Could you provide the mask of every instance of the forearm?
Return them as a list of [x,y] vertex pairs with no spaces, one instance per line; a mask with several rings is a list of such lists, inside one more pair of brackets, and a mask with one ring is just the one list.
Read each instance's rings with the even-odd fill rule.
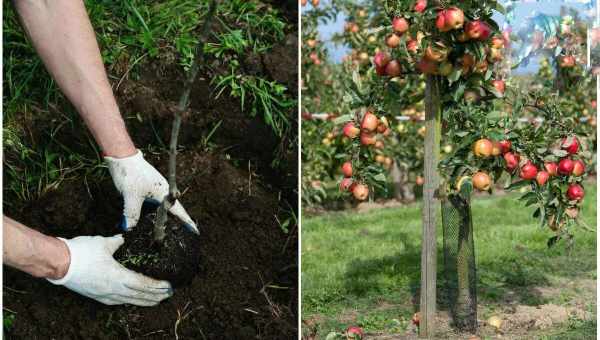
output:
[[66,275],[70,262],[70,256],[69,251],[65,243],[56,238],[48,236],[29,228],[5,216],[3,218],[3,255],[4,263],[8,265],[37,277],[55,279],[59,279]]
[[134,154],[136,150],[126,129],[104,69],[95,35],[83,4],[82,0],[20,0],[13,2],[21,18],[23,26],[46,67],[64,93],[81,115],[105,154],[114,157],[126,157]]

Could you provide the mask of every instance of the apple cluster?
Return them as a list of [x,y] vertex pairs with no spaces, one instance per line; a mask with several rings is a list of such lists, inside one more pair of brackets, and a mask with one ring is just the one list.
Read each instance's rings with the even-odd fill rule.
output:
[[[373,58],[376,73],[381,76],[397,77],[405,73],[418,73],[444,76],[449,77],[453,74],[466,79],[472,74],[477,74],[489,80],[487,87],[496,91],[496,95],[503,95],[505,90],[505,82],[501,79],[489,79],[484,76],[493,65],[504,59],[503,49],[508,42],[508,37],[499,34],[493,35],[493,30],[485,20],[481,19],[467,20],[463,10],[455,6],[441,9],[437,3],[434,8],[429,8],[426,0],[419,0],[414,4],[413,12],[405,17],[399,16],[393,17],[391,24],[392,31],[385,39],[385,43],[390,51],[379,50]],[[419,15],[428,9],[437,11],[434,32],[426,32],[427,26],[419,20]],[[467,101],[477,101],[480,97],[478,91],[465,91],[464,96]],[[473,46],[482,46],[483,55],[476,59]],[[404,46],[407,53],[393,53],[396,49]],[[420,27],[411,29],[411,19]],[[394,59],[393,54],[399,55]],[[411,36],[410,32],[416,32]]]
[[[567,154],[557,162],[545,162],[542,164],[536,164],[528,159],[521,159],[520,154],[512,149],[512,143],[508,140],[494,141],[484,138],[477,140],[473,146],[473,152],[475,156],[480,158],[499,157],[503,157],[504,161],[504,170],[511,174],[518,174],[518,177],[524,181],[531,181],[533,185],[543,188],[553,177],[559,181],[566,184],[566,190],[565,194],[566,198],[571,204],[572,209],[583,199],[585,194],[584,189],[581,184],[582,178],[586,171],[585,163],[577,157],[580,147],[580,142],[576,136],[567,136],[557,143],[558,147]],[[481,191],[488,191],[493,183],[490,176],[486,171],[480,170],[471,176],[473,187]],[[457,187],[459,191],[462,184],[460,180]]]
[[[344,126],[342,132],[345,137],[351,140],[359,139],[360,143],[363,147],[373,148],[380,152],[385,146],[383,138],[388,136],[391,132],[388,121],[385,117],[378,118],[374,113],[367,111],[363,116],[358,127],[354,121],[347,122]],[[356,199],[360,201],[366,200],[369,195],[369,188],[359,177],[354,168],[352,160],[344,162],[341,169],[344,177],[340,183],[340,191],[345,192],[351,192]],[[375,161],[384,167],[389,169],[393,163],[393,159],[378,152],[375,157]]]

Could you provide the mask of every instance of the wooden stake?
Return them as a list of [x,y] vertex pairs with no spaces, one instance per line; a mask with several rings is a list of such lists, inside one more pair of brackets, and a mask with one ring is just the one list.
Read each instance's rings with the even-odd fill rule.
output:
[[427,75],[425,95],[425,125],[426,129],[425,142],[424,176],[425,180],[423,191],[423,215],[422,238],[421,271],[420,321],[419,336],[423,338],[429,338],[434,336],[435,330],[436,300],[436,267],[437,263],[436,236],[436,216],[439,203],[436,194],[439,187],[439,179],[438,168],[440,150],[441,128],[440,82],[437,76]]

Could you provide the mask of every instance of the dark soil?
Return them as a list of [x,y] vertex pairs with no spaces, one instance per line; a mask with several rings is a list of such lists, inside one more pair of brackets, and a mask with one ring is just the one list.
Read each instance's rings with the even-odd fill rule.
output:
[[166,228],[166,237],[160,242],[154,240],[153,235],[154,227],[153,222],[157,207],[144,208],[143,216],[137,226],[132,231],[124,234],[125,244],[115,254],[115,258],[128,268],[154,278],[169,281],[175,289],[189,284],[200,271],[201,255],[201,243],[200,238],[187,230],[174,218],[168,220]]
[[[183,194],[181,201],[200,229],[199,237],[183,229],[173,215],[169,220],[169,236],[162,247],[152,241],[152,209],[146,207],[136,229],[125,236],[126,243],[116,254],[116,258],[127,267],[161,279],[169,279],[175,286],[174,296],[155,307],[108,306],[10,268],[4,267],[4,313],[17,313],[14,322],[5,335],[8,339],[178,339],[291,339],[297,337],[298,283],[297,225],[290,225],[288,234],[279,225],[284,211],[297,206],[297,139],[293,136],[276,137],[260,118],[241,111],[239,100],[224,95],[214,100],[210,81],[221,65],[213,63],[193,86],[190,109],[183,121],[178,160],[178,185]],[[13,202],[3,207],[7,215],[46,234],[68,238],[84,235],[113,235],[121,232],[117,227],[122,214],[122,200],[106,171],[102,177],[91,176],[65,181],[57,188],[28,203]],[[163,174],[167,173],[167,153],[164,148],[169,140],[172,117],[171,113],[180,95],[183,73],[175,67],[156,61],[146,64],[139,80],[126,79],[117,86],[120,76],[114,76],[114,88],[123,115],[136,145],[144,149],[146,159]],[[290,31],[290,36],[268,57],[256,55],[256,71],[272,79],[276,77],[294,92],[297,87],[296,61],[295,33]],[[78,118],[51,138],[53,142],[92,159],[97,157],[89,147],[89,133]],[[52,120],[39,114],[24,114],[23,125],[34,145],[42,145],[52,130]],[[51,117],[72,111],[66,104],[47,113]],[[218,122],[222,123],[207,144],[203,141]],[[273,167],[272,162],[276,154],[281,155],[281,166]],[[296,108],[291,108],[289,115],[291,121],[296,123]],[[277,73],[277,68],[294,70],[290,73]]]
[[[58,287],[6,267],[4,273],[4,299],[5,307],[18,314],[10,334],[11,338],[102,339],[139,338],[155,331],[146,338],[173,338],[177,318],[186,318],[179,322],[177,333],[180,339],[198,339],[203,334],[209,339],[240,339],[263,338],[279,339],[293,337],[296,331],[297,277],[295,234],[284,235],[274,217],[278,211],[278,193],[266,189],[246,172],[235,168],[221,157],[188,151],[179,157],[180,186],[187,192],[181,199],[191,216],[198,219],[201,235],[196,237],[179,226],[171,216],[169,243],[183,238],[187,248],[159,248],[160,254],[169,256],[176,264],[161,273],[156,266],[128,266],[160,278],[171,278],[176,287],[174,296],[153,308],[126,306],[106,306],[78,295],[62,287]],[[11,214],[20,221],[43,232],[61,237],[74,237],[80,235],[110,235],[118,232],[117,225],[120,217],[122,201],[108,179],[87,187],[82,181],[66,182],[57,190]],[[150,214],[145,216],[134,232],[126,236],[126,245],[119,250],[117,258],[123,259],[135,254],[152,254]],[[163,172],[166,164],[166,157],[148,157]]]

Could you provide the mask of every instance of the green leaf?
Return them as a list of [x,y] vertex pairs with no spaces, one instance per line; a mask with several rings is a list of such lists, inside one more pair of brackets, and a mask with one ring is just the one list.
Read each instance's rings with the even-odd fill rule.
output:
[[354,117],[354,115],[352,114],[347,114],[337,117],[333,120],[334,124],[338,125],[341,124],[351,121]]
[[568,152],[564,150],[554,149],[552,150],[552,154],[558,157],[566,157],[568,154]]
[[512,183],[507,187],[506,186],[505,190],[510,191],[519,189],[528,185],[530,185],[530,181],[526,181],[522,180],[524,181],[520,181]]
[[372,178],[376,181],[381,182],[386,182],[386,176],[382,173],[380,173],[376,175]]
[[448,76],[448,80],[450,84],[451,84],[458,80],[462,74],[462,69],[460,68],[454,68],[454,69],[450,75]]

